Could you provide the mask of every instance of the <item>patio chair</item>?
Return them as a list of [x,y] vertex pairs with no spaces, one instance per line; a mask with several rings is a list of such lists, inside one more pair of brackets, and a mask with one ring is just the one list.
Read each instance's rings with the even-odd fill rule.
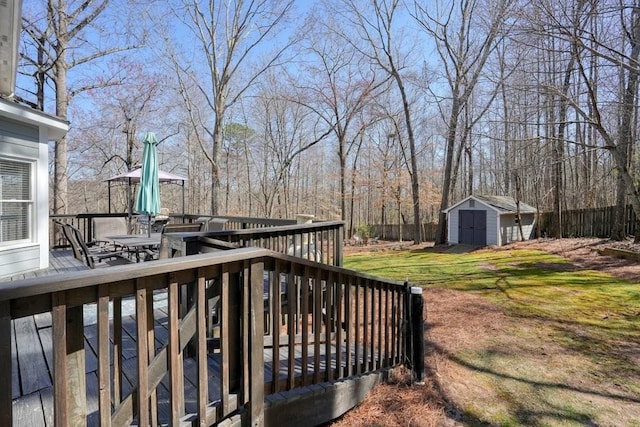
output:
[[148,251],[147,256],[153,259],[166,259],[170,257],[169,254],[168,241],[164,234],[168,233],[191,232],[197,232],[201,231],[202,227],[202,223],[174,224],[168,223],[170,224],[165,225],[162,231],[160,243],[159,248],[157,252],[153,251],[154,252]]
[[127,220],[123,217],[97,217],[99,218],[92,218],[93,238],[87,245],[88,247],[99,246],[107,250],[115,251],[117,249],[107,236],[120,235],[124,235],[128,234]]
[[162,208],[160,213],[153,218],[151,224],[151,232],[162,232],[163,228],[170,220],[169,213],[170,212],[168,208]]
[[74,244],[75,237],[74,234],[68,226],[68,224],[54,219],[54,223],[60,227],[65,238],[69,244],[71,248],[73,254],[76,259],[83,261],[83,256],[80,250],[80,246],[78,244]]
[[90,248],[87,245],[81,231],[76,227],[70,224],[61,223],[64,234],[71,246],[75,257],[85,263],[89,268],[94,269],[98,263],[104,262],[109,265],[118,265],[131,263],[131,261],[124,257],[121,251],[110,251],[100,247]]

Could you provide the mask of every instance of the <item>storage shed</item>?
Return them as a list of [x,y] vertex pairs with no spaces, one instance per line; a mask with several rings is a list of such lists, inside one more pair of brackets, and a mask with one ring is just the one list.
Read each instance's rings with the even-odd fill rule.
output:
[[507,196],[472,195],[446,209],[449,244],[466,244],[479,246],[496,245],[500,246],[520,239],[520,226],[521,224],[524,239],[528,240],[533,236],[536,213],[535,208],[523,202],[519,202],[519,219],[518,215],[518,207],[515,199]]

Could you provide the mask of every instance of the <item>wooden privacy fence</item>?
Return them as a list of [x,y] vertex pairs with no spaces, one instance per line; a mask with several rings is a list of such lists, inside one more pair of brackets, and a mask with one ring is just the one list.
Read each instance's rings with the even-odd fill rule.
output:
[[[413,224],[378,224],[370,226],[372,238],[377,238],[383,240],[414,240],[414,232],[415,228]],[[422,231],[422,241],[435,241],[437,229],[437,223],[421,223]]]
[[[569,210],[561,212],[562,236],[567,237],[592,237],[607,238],[611,236],[613,227],[616,206],[610,206],[608,207],[587,209]],[[550,236],[553,225],[554,218],[557,214],[553,212],[545,212],[540,214],[540,237]],[[635,235],[636,231],[636,216],[631,205],[625,206],[624,224],[625,234],[630,235]]]
[[[47,409],[47,399],[42,398],[43,411],[54,419],[48,425],[198,425],[212,425],[232,419],[245,425],[269,425],[269,416],[265,417],[265,396],[397,365],[411,357],[407,311],[409,296],[407,285],[260,249],[239,249],[150,262],[0,284],[0,335],[14,338],[13,322],[33,316],[51,316],[51,340],[42,349],[53,364],[42,375],[50,375],[53,388],[47,395],[52,406]],[[17,343],[5,338],[0,344],[0,426],[15,423],[11,409],[20,405],[20,381],[12,351]],[[95,312],[95,325],[88,334],[87,312]]]

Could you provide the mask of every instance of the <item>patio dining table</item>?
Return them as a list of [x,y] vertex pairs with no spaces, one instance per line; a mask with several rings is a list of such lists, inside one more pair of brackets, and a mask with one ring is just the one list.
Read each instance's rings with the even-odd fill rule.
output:
[[[152,233],[148,236],[144,234],[132,234],[120,235],[106,236],[106,238],[114,243],[117,247],[121,247],[130,254],[135,254],[136,260],[138,262],[142,260],[140,256],[143,252],[145,254],[157,252],[161,241],[162,233],[156,232],[158,233]],[[143,262],[147,257],[143,257]]]

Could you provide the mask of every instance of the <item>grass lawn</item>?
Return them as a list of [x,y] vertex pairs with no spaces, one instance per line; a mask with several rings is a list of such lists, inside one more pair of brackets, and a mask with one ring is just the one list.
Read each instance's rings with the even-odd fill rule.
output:
[[[344,259],[347,268],[397,280],[406,280],[427,289],[427,337],[430,353],[427,361],[441,390],[449,417],[466,425],[640,426],[640,284],[617,279],[605,273],[577,268],[561,257],[534,250],[484,250],[467,253],[441,253],[431,249],[407,251],[384,251],[350,255]],[[448,304],[448,300],[460,296],[466,301],[456,306]]]

